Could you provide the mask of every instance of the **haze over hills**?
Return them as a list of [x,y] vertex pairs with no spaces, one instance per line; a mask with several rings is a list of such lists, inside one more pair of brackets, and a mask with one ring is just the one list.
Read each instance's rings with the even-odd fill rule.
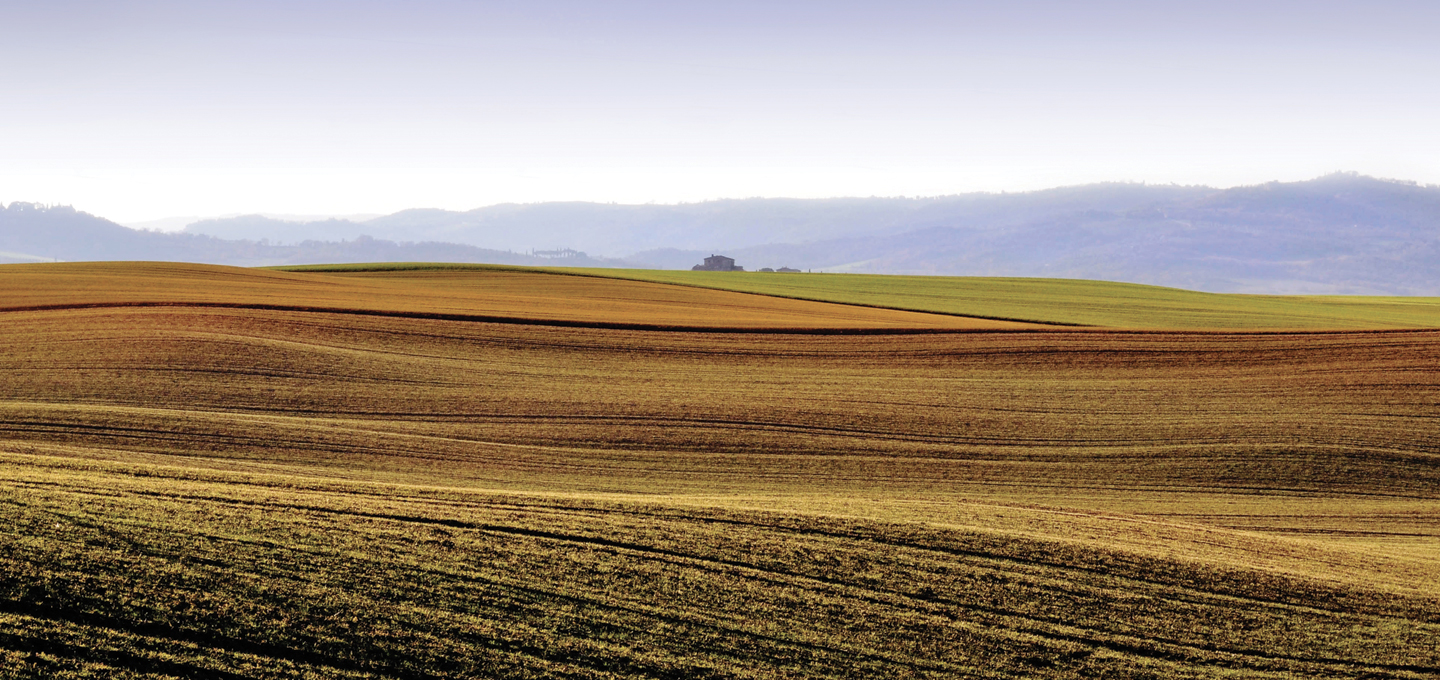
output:
[[[688,268],[713,251],[726,253],[751,270],[766,266],[869,273],[1062,277],[1138,282],[1218,292],[1440,295],[1440,188],[1341,173],[1305,182],[1268,184],[1220,190],[1204,187],[1110,183],[1023,193],[975,194],[927,198],[749,199],[670,205],[555,203],[492,206],[464,212],[416,208],[369,220],[286,221],[257,215],[195,222],[180,235],[139,232],[75,211],[14,204],[0,215],[0,258],[155,259],[250,265],[319,262],[436,260],[522,264]],[[531,256],[533,249],[548,249],[562,258]]]
[[224,239],[206,235],[135,230],[66,206],[46,206],[19,202],[0,207],[0,263],[65,261],[148,260],[260,266],[289,264],[394,261],[449,261],[523,265],[614,266],[621,263],[588,257],[583,253],[571,251],[553,253],[549,258],[453,243],[421,242],[398,243],[362,235],[330,240],[312,240],[291,244],[276,244],[263,239]]
[[[806,244],[842,238],[888,236],[940,225],[964,227],[1004,227],[1084,210],[1122,210],[1155,202],[1205,196],[1215,190],[1205,188],[1113,183],[1009,194],[982,193],[927,198],[733,199],[674,205],[626,205],[573,202],[496,205],[463,212],[428,209],[408,210],[366,221],[328,220],[298,223],[254,215],[201,221],[187,226],[184,232],[230,239],[266,239],[279,243],[350,238],[363,234],[382,239],[441,241],[512,250],[567,247],[607,257],[620,257],[665,248],[691,251],[750,248],[773,244]],[[694,264],[686,254],[684,268]]]
[[[220,216],[177,216],[158,219],[120,222],[122,225],[133,229],[170,232],[183,231],[188,225],[207,220],[241,217],[240,213]],[[262,216],[290,223],[320,221],[331,219],[340,219],[359,222],[383,216],[380,214],[361,213],[338,215],[316,215],[273,213],[267,213]],[[237,238],[249,238],[244,235]]]
[[[742,261],[788,261],[829,271],[996,276],[1031,276],[1117,280],[1219,292],[1298,294],[1440,294],[1440,188],[1347,175],[1333,175],[1307,182],[1164,194],[1167,186],[1121,209],[1096,205],[1013,220],[940,221],[896,235],[840,238],[806,244],[742,248],[728,254]],[[642,253],[633,257],[670,263],[658,254]],[[678,262],[693,253],[666,253]]]

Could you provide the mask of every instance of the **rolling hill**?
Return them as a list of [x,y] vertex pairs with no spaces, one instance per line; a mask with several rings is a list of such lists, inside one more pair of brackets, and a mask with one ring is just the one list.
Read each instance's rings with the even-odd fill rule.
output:
[[417,269],[373,268],[325,273],[274,271],[179,263],[101,263],[12,264],[0,284],[0,311],[146,307],[245,308],[504,323],[669,330],[788,331],[960,330],[1037,328],[1039,324],[834,304],[610,278],[563,276],[547,271],[493,267],[433,266]]
[[519,271],[640,281],[875,308],[914,311],[976,319],[1007,320],[1059,326],[1120,328],[1132,330],[1348,330],[1440,328],[1440,298],[1413,297],[1321,296],[1268,296],[1209,293],[1114,282],[1058,279],[683,271],[566,268],[504,268],[482,265],[419,263],[354,263],[341,265],[310,265],[277,267],[281,271],[369,274],[439,271]]
[[[1432,677],[1440,673],[1440,436],[1435,417],[1440,330],[1385,330],[1360,314],[1341,332],[1037,328],[647,282],[490,268],[285,272],[157,263],[0,265],[0,515],[0,665],[23,677],[419,678],[424,677]],[[1138,287],[1156,313],[1184,317],[1188,301]]]

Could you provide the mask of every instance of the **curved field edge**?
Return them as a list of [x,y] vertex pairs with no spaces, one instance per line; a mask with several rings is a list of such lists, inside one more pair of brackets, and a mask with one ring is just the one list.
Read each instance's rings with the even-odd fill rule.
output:
[[366,274],[295,273],[182,263],[115,262],[0,266],[0,311],[13,312],[135,306],[224,307],[383,315],[485,322],[648,330],[783,332],[868,332],[878,329],[925,331],[1023,329],[1039,326],[900,310],[890,310],[613,278],[556,276],[550,273],[503,270],[374,272]]
[[7,313],[140,308],[164,308],[223,309],[292,312],[467,322],[546,327],[697,333],[814,335],[907,335],[996,332],[995,329],[846,327],[811,327],[801,326],[747,327],[680,325],[596,321],[432,312],[412,312],[392,310],[228,302],[123,302],[40,305],[0,308],[0,313]]
[[37,676],[133,673],[146,676],[289,677],[1031,677],[1422,677],[1440,673],[1440,608],[1433,597],[1399,595],[1235,566],[1216,566],[969,528],[585,497],[504,493],[325,480],[287,474],[224,473],[155,465],[22,456],[0,458],[0,603],[0,658]]
[[422,263],[378,263],[273,267],[282,271],[349,272],[462,270],[507,270],[622,279],[708,288],[804,300],[987,319],[1054,325],[1171,330],[1200,329],[1239,330],[1347,330],[1440,327],[1440,298],[1349,296],[1274,296],[1207,293],[1139,284],[1067,279],[734,272],[706,272]]

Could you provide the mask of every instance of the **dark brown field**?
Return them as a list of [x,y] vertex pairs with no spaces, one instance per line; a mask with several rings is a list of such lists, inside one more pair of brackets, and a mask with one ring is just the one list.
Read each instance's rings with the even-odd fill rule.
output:
[[19,677],[1440,677],[1440,330],[1303,333],[1178,333],[1066,330],[579,277],[494,273],[296,274],[173,265],[0,266],[0,380],[0,667]]

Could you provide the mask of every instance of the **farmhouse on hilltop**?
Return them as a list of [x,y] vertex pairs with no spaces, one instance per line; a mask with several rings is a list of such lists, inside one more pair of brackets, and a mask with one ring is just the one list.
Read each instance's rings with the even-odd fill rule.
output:
[[692,266],[692,271],[744,271],[743,267],[735,266],[735,262],[733,258],[715,255],[712,255],[704,259],[704,264]]

